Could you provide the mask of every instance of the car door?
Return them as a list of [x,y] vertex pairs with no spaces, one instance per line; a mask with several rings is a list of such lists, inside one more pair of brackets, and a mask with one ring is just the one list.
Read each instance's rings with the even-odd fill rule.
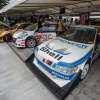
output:
[[35,34],[38,41],[38,43],[42,43],[49,40],[49,39],[53,39],[56,38],[56,31],[55,27],[51,26],[43,26],[42,28],[38,29],[38,30]]

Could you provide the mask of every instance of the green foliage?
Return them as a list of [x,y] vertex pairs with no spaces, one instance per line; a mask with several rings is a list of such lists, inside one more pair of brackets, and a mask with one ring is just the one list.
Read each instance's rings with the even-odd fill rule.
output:
[[8,4],[10,0],[0,0],[0,9],[1,9],[6,5]]

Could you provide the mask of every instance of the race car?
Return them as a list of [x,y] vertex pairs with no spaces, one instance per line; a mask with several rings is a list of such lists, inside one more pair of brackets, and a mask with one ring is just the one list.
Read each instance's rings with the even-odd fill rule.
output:
[[0,42],[3,42],[2,33],[3,33],[8,30],[9,30],[9,25],[0,21]]
[[[36,47],[35,52],[35,56],[33,62],[33,66],[31,63],[30,65],[38,76],[46,83],[48,80],[48,84],[46,85],[49,85],[50,89],[54,89],[58,86],[59,86],[59,88],[57,88],[56,93],[59,92],[57,95],[58,97],[60,94],[59,89],[60,88],[64,91],[68,88],[71,83],[78,75],[79,74],[79,80],[83,80],[86,76],[88,72],[90,67],[93,62],[100,54],[100,27],[98,26],[90,26],[80,25],[78,26],[72,27],[66,31],[61,35],[55,39],[50,39],[52,40],[47,41]],[[43,79],[45,76],[45,80]],[[80,72],[80,74],[78,73]],[[66,87],[65,89],[65,85]]]
[[21,30],[25,28],[30,25],[32,25],[32,23],[30,22],[25,22],[21,23],[18,23],[13,26],[10,28],[8,29],[10,30],[7,30],[1,33],[0,37],[6,42],[12,41],[11,40],[11,38],[13,37],[11,37],[16,31]]
[[35,25],[29,26],[30,27],[28,28],[33,27],[31,30],[27,28],[25,30],[21,31],[17,31],[13,36],[13,44],[17,47],[30,47],[28,48],[33,47],[35,47],[39,44],[44,42],[50,39],[52,39],[56,38],[57,35],[56,26],[55,24],[50,24],[42,25],[44,26],[38,29],[36,28],[38,27],[34,27],[38,25],[37,24],[33,24]]
[[33,24],[29,26],[22,30],[15,32],[15,34],[13,34],[13,36],[12,43],[17,47],[34,47],[36,44],[37,43],[34,37],[34,34],[37,29],[37,23],[35,24]]

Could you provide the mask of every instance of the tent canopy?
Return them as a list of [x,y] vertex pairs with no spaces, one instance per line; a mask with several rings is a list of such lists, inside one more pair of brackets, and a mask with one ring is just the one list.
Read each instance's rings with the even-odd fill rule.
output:
[[0,10],[0,14],[1,13],[7,12],[9,14],[7,15],[12,14],[24,14],[28,13],[35,14],[33,13],[38,14],[42,13],[47,14],[55,14],[59,13],[60,8],[61,6],[66,8],[65,13],[66,14],[73,14],[71,13],[75,14],[83,12],[93,12],[93,13],[90,14],[94,14],[94,13],[94,11],[96,15],[99,11],[100,13],[100,0],[16,0],[16,1],[9,4]]

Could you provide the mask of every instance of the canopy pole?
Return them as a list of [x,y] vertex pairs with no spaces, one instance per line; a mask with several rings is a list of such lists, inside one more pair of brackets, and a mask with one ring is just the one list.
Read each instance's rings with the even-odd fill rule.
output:
[[7,12],[5,12],[7,23],[9,25],[9,29],[11,33],[11,27],[8,19],[8,15]]
[[9,24],[9,22],[7,12],[5,12],[7,24]]

